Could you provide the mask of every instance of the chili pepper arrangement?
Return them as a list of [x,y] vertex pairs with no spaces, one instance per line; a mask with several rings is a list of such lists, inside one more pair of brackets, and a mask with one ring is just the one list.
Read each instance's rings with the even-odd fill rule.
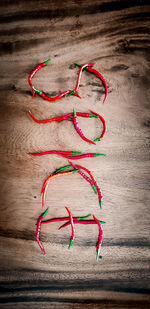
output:
[[[28,153],[29,155],[36,156],[41,156],[51,154],[59,155],[69,160],[69,164],[58,169],[52,174],[46,178],[42,186],[41,192],[42,206],[44,210],[46,193],[50,180],[57,177],[66,176],[77,173],[78,174],[89,183],[95,194],[97,194],[100,207],[102,207],[102,194],[101,189],[93,175],[90,170],[78,164],[73,164],[70,160],[76,160],[86,158],[101,156],[106,156],[106,154],[100,153],[89,153],[83,154],[82,152],[72,151],[50,150],[45,152],[35,153]],[[106,132],[106,123],[103,117],[99,114],[91,110],[87,113],[76,112],[75,107],[72,112],[67,114],[63,116],[59,116],[52,118],[44,120],[37,120],[29,110],[29,114],[34,122],[41,124],[50,123],[54,121],[58,123],[64,120],[72,121],[73,124],[76,131],[83,140],[88,143],[95,145],[96,142],[102,140]],[[71,226],[71,234],[70,243],[68,249],[70,249],[75,239],[75,224],[97,224],[99,232],[98,241],[96,246],[97,260],[100,256],[100,249],[102,244],[103,238],[103,230],[102,225],[106,222],[98,220],[93,214],[93,219],[88,220],[91,214],[83,217],[73,217],[67,206],[68,217],[60,218],[55,218],[44,221],[44,219],[47,213],[49,208],[40,216],[37,222],[36,235],[36,239],[39,246],[43,254],[45,255],[45,251],[40,241],[40,233],[41,225],[44,224],[61,221],[68,221],[58,228],[59,230],[69,225]],[[57,100],[63,97],[73,95],[81,99],[78,93],[79,88],[83,69],[93,74],[101,80],[105,88],[105,96],[103,102],[104,103],[106,99],[108,94],[108,90],[106,82],[102,74],[93,68],[94,64],[84,64],[82,65],[76,62],[75,64],[80,67],[77,77],[75,88],[72,90],[67,90],[61,93],[54,97],[50,97],[46,95],[43,91],[36,89],[32,82],[32,79],[39,70],[47,65],[51,59],[37,65],[34,70],[29,74],[28,81],[30,86],[32,90],[32,99],[37,94],[45,100],[52,102]],[[100,119],[103,125],[103,130],[99,137],[93,140],[89,140],[84,134],[81,129],[78,121],[78,117],[90,118],[94,117]],[[72,170],[66,171],[67,168],[72,168]]]
[[83,217],[72,217],[72,215],[68,207],[65,207],[67,211],[69,216],[67,217],[60,218],[56,218],[50,219],[46,221],[42,221],[45,217],[49,209],[48,207],[45,212],[40,216],[37,222],[36,235],[37,242],[43,254],[44,255],[45,255],[45,251],[40,241],[40,233],[41,225],[43,224],[47,224],[49,223],[67,221],[66,223],[59,227],[59,230],[70,225],[71,225],[71,229],[72,233],[69,246],[68,249],[70,249],[74,241],[75,237],[75,224],[82,224],[86,225],[91,224],[97,224],[99,229],[99,233],[97,245],[96,244],[97,259],[99,258],[100,254],[100,249],[102,244],[103,238],[103,231],[102,224],[104,224],[107,222],[99,220],[93,215],[93,219],[89,220],[85,220],[91,216],[91,214],[88,215]]
[[[95,144],[96,141],[101,141],[104,136],[106,132],[106,124],[104,119],[102,116],[91,110],[90,109],[90,113],[86,113],[76,112],[74,108],[74,110],[73,113],[67,114],[63,116],[60,116],[45,120],[37,120],[29,110],[29,114],[33,120],[37,123],[49,123],[54,122],[54,121],[58,123],[64,120],[73,121],[74,126],[77,132],[83,140],[90,143]],[[103,127],[103,131],[100,137],[96,139],[93,141],[88,140],[84,135],[79,125],[78,121],[77,116],[88,118],[92,118],[93,117],[98,118],[102,121]]]

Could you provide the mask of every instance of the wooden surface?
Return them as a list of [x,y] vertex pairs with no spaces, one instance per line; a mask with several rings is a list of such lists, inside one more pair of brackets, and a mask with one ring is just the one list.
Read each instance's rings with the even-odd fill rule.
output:
[[[0,226],[0,282],[1,290],[0,303],[1,308],[89,308],[150,308],[149,247],[150,243],[149,232],[150,213],[149,208],[150,197],[149,192],[149,129],[150,125],[149,102],[149,42],[149,8],[144,0],[100,1],[53,1],[20,1],[0,0],[0,53],[1,57],[0,134],[1,141],[0,162],[1,177],[0,182],[1,199]],[[107,222],[104,228],[104,239],[101,252],[102,258],[97,263],[95,248],[98,230],[96,226],[76,226],[76,240],[70,251],[67,249],[71,233],[71,227],[58,231],[59,224],[54,224],[42,226],[41,237],[47,254],[43,257],[35,240],[35,224],[42,211],[41,206],[40,191],[44,179],[56,169],[67,164],[67,160],[57,156],[31,157],[26,153],[53,149],[63,150],[106,153],[108,157],[100,157],[75,161],[90,169],[100,184],[103,194],[103,210],[99,209],[97,198],[92,192],[88,184],[77,174],[51,181],[47,192],[46,205],[50,207],[47,218],[66,216],[65,206],[68,206],[74,216],[81,216],[90,213]],[[72,112],[74,106],[77,111],[86,112],[90,108],[104,116],[107,124],[107,134],[103,141],[93,146],[82,141],[75,131],[71,122],[67,122],[39,125],[33,122],[28,113],[29,108],[38,119],[43,119]],[[42,69],[34,79],[34,85],[51,95],[56,95],[60,90],[73,89],[78,70],[74,65],[75,60],[81,63],[96,63],[95,68],[105,76],[109,89],[108,99],[103,106],[104,89],[100,81],[92,75],[84,72],[79,90],[82,100],[72,96],[53,103],[44,101],[38,95],[33,101],[27,79],[29,74],[36,65],[48,58],[52,59],[48,66]],[[99,137],[99,122],[95,119],[80,119],[80,124],[86,136],[90,138]]]

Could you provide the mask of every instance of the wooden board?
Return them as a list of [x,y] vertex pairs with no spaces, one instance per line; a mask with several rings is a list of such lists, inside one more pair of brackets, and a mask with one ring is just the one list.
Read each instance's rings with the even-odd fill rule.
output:
[[[149,43],[149,8],[146,1],[127,0],[119,1],[76,1],[27,1],[0,1],[0,33],[1,37],[0,50],[1,59],[0,136],[1,140],[0,163],[1,177],[0,181],[1,201],[0,226],[0,282],[1,290],[0,303],[2,308],[89,308],[150,308],[149,247],[150,243],[149,232],[150,213],[149,208],[150,197],[149,190],[149,129],[150,125],[149,102]],[[42,213],[40,191],[44,179],[56,169],[67,164],[67,160],[58,156],[30,157],[27,152],[58,150],[107,153],[107,157],[100,157],[75,161],[91,170],[101,186],[104,198],[102,211],[99,208],[97,198],[92,192],[88,184],[77,174],[53,180],[48,187],[45,206],[50,208],[47,218],[67,216],[65,206],[69,208],[74,216],[81,216],[90,213],[107,222],[104,228],[104,238],[101,253],[102,259],[96,261],[96,246],[98,230],[96,226],[76,226],[76,239],[70,251],[67,249],[71,233],[70,226],[58,232],[59,223],[42,226],[41,237],[47,255],[43,257],[35,240],[35,226],[38,217]],[[107,136],[94,146],[83,142],[75,131],[71,122],[54,123],[42,125],[33,122],[28,113],[29,109],[40,120],[71,112],[74,106],[77,111],[86,112],[90,109],[98,112],[105,118],[107,125]],[[41,70],[34,79],[35,86],[52,96],[64,90],[74,88],[78,70],[74,63],[95,63],[95,68],[103,74],[108,84],[109,94],[106,103],[102,104],[105,92],[102,83],[95,77],[87,72],[83,73],[79,90],[82,100],[73,96],[67,97],[53,103],[42,100],[38,95],[33,101],[27,79],[29,74],[36,65],[51,57],[49,65]],[[87,138],[96,138],[99,134],[99,122],[95,119],[78,119]]]

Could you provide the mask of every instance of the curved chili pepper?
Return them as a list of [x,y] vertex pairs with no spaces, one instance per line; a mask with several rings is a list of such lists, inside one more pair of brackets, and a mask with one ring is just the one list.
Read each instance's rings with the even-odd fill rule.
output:
[[[101,73],[94,69],[90,67],[87,67],[86,70],[94,74],[99,78],[100,78],[101,82],[102,81],[105,88],[105,96],[103,101],[103,105],[107,97],[108,93],[108,89],[107,84],[104,78]],[[78,66],[82,67],[82,65],[76,62],[75,64]]]
[[[74,152],[58,151],[45,151],[47,152],[35,153],[28,153],[28,155],[37,156],[41,156],[49,154],[56,154],[64,157],[68,159],[74,160],[90,157],[105,156],[106,156],[106,154],[92,153],[83,154],[80,152]],[[78,155],[75,154],[80,154]]]
[[79,125],[76,114],[75,109],[73,109],[73,120],[74,126],[77,132],[84,141],[91,143],[95,145],[96,144],[92,141],[86,138],[83,133],[80,127],[79,126]]
[[33,120],[37,123],[50,123],[54,121],[59,122],[63,120],[64,120],[62,116],[60,117],[55,117],[50,119],[44,120],[37,120],[33,115],[30,110],[29,113],[29,114]]
[[[97,193],[97,192],[96,188],[94,184],[89,177],[84,174],[81,170],[78,170],[78,173],[88,182],[89,182],[92,188],[95,193],[96,195]],[[69,162],[74,169],[78,169],[76,165],[74,165],[70,160]]]
[[39,94],[39,96],[41,96],[44,100],[51,101],[55,101],[70,93],[71,91],[72,90],[68,90],[63,92],[56,96],[52,98],[53,97],[49,97],[45,94],[43,94],[45,93],[41,91],[33,87],[32,87],[35,92]]
[[[94,66],[94,64],[86,64],[82,65],[79,71],[77,78],[77,80],[75,88],[69,95],[68,93],[68,96],[72,94],[75,95],[76,95],[79,88],[80,81],[83,69],[85,68]],[[78,96],[81,98],[79,95]]]
[[100,255],[100,249],[102,244],[103,238],[103,229],[101,225],[101,224],[97,218],[93,215],[93,217],[95,221],[98,225],[99,229],[99,236],[97,246],[96,245],[97,251],[97,261]]
[[103,125],[103,131],[100,137],[100,138],[95,139],[94,142],[101,140],[104,136],[106,132],[106,123],[103,117],[99,114],[91,110],[90,111],[90,112],[97,116],[97,118],[98,116],[101,121],[102,121]]
[[63,173],[53,174],[48,177],[44,182],[41,190],[42,206],[43,209],[44,207],[45,197],[48,186],[49,181],[53,178],[59,177],[62,176],[66,176],[73,173],[78,171],[79,170],[75,170],[66,172]]
[[31,80],[40,68],[46,66],[51,59],[48,59],[48,60],[42,63],[41,63],[35,67],[35,68],[30,74],[28,78],[28,82],[31,88],[32,88],[32,93],[33,91],[32,99],[35,95],[35,90],[33,85],[31,81]]
[[70,249],[72,244],[73,244],[75,236],[75,232],[73,219],[71,213],[67,207],[65,207],[69,215],[70,221],[72,232],[72,234],[70,242],[68,249]]
[[46,215],[49,209],[48,207],[45,212],[40,216],[37,222],[36,237],[37,242],[43,254],[45,255],[45,251],[41,244],[39,237],[40,237],[40,231],[42,220]]
[[80,165],[76,164],[77,167],[82,169],[86,171],[90,176],[97,190],[99,201],[100,206],[102,209],[102,198],[103,198],[101,190],[98,184],[90,170],[89,170],[86,168]]
[[[102,209],[102,198],[103,198],[101,190],[96,180],[91,172],[91,171],[84,167],[78,164],[76,164],[76,166],[77,168],[85,170],[90,176],[97,190],[99,201],[100,206]],[[69,165],[65,166],[55,171],[55,173],[59,172],[60,171],[70,167],[72,165]]]
[[69,90],[65,91],[54,97],[53,98],[49,97],[41,91],[35,88],[32,83],[31,80],[40,68],[45,67],[51,59],[48,59],[48,60],[42,63],[41,63],[37,66],[35,68],[30,74],[28,78],[28,82],[30,86],[32,89],[33,94],[32,99],[35,95],[35,93],[38,93],[44,100],[53,101],[57,101],[55,100],[59,99],[68,94],[71,93],[71,90]]

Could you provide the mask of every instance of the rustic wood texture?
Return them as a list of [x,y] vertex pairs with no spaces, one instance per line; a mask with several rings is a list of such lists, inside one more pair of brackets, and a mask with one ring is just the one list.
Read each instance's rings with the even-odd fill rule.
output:
[[[1,201],[0,226],[0,284],[1,288],[0,303],[2,308],[90,308],[150,308],[149,245],[150,245],[149,230],[150,215],[149,208],[150,199],[149,188],[149,141],[150,137],[149,90],[150,61],[149,48],[149,23],[150,11],[146,1],[131,0],[113,1],[106,0],[68,1],[48,1],[44,0],[20,1],[0,0],[0,53],[1,57],[0,136],[1,140],[0,163],[1,177],[0,181]],[[26,153],[53,150],[63,150],[106,153],[108,157],[100,157],[75,161],[90,169],[100,184],[103,194],[103,210],[99,209],[97,198],[92,192],[88,184],[77,174],[54,180],[50,183],[47,193],[46,204],[50,209],[47,218],[66,216],[65,206],[68,206],[74,216],[80,216],[92,213],[108,223],[104,227],[104,239],[101,252],[102,258],[97,262],[95,248],[98,230],[96,226],[76,226],[76,239],[70,251],[67,250],[71,232],[71,227],[58,231],[59,224],[42,225],[41,238],[47,255],[43,257],[35,240],[35,224],[42,211],[41,206],[40,192],[43,180],[57,168],[67,164],[67,160],[55,155],[42,157],[31,157]],[[56,123],[41,125],[34,123],[28,113],[30,109],[39,120],[71,112],[74,106],[77,111],[86,112],[90,108],[104,116],[107,124],[107,134],[103,141],[94,146],[83,142],[75,131],[71,122]],[[91,74],[83,72],[79,93],[83,100],[71,96],[52,103],[42,100],[38,95],[33,101],[27,79],[29,74],[36,65],[48,58],[52,59],[48,66],[42,69],[34,79],[34,84],[52,96],[64,90],[73,89],[78,70],[73,62],[88,63],[96,63],[95,68],[103,74],[108,83],[109,93],[106,103],[102,104],[105,92],[101,82]],[[95,119],[80,120],[80,124],[86,136],[90,138],[99,137],[99,121]]]

